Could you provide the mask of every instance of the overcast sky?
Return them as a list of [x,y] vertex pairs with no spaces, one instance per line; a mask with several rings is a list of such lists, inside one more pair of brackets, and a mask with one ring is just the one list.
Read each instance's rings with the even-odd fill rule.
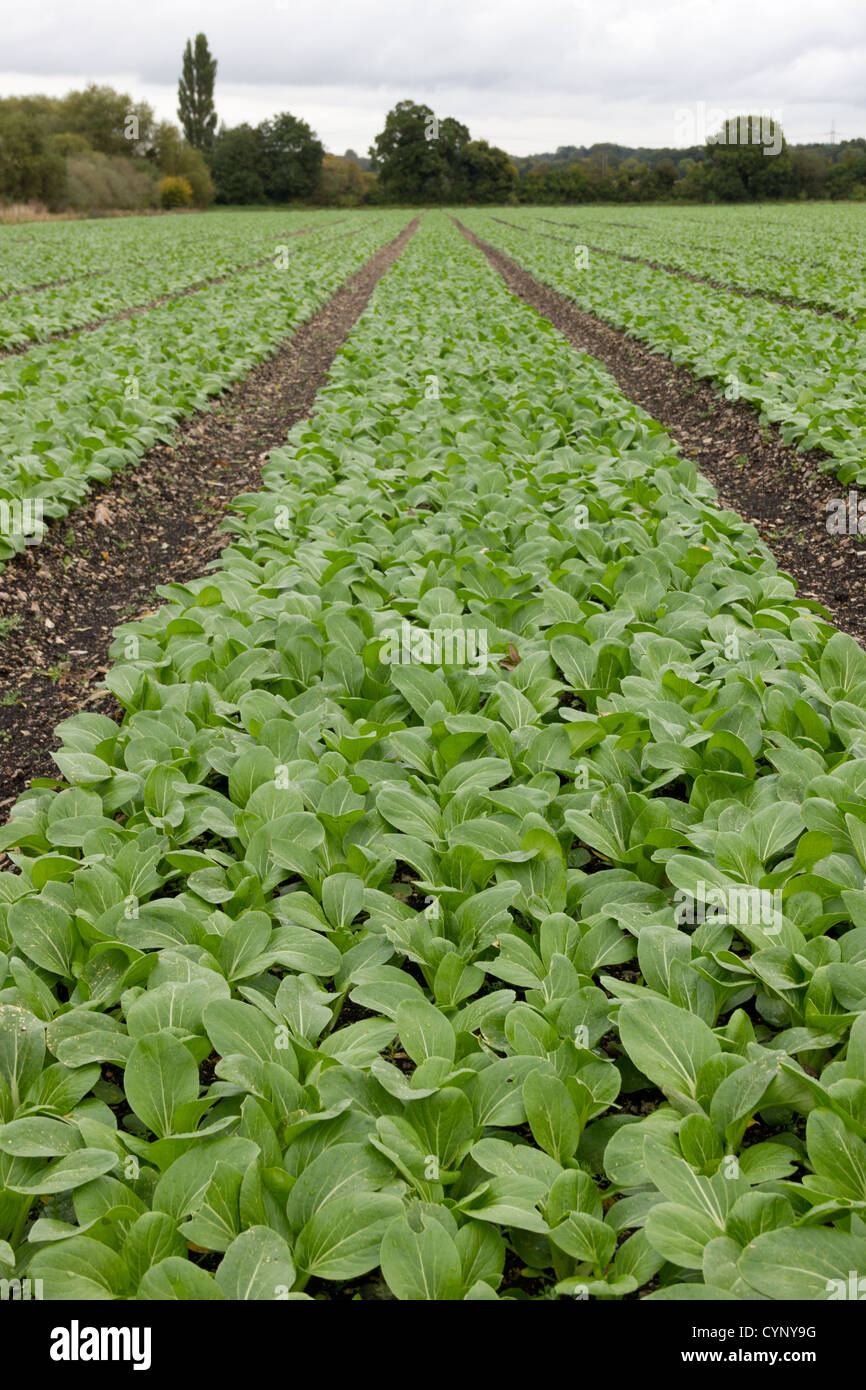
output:
[[683,145],[702,142],[715,113],[766,112],[781,120],[789,142],[826,138],[835,123],[837,139],[866,135],[866,7],[863,0],[641,0],[280,0],[148,0],[147,4],[99,0],[0,0],[0,95],[42,92],[59,95],[92,79],[151,102],[160,118],[176,120],[177,84],[184,41],[204,29],[219,64],[215,96],[219,117],[230,125],[288,110],[308,121],[330,151],[365,153],[393,103],[408,96],[467,123],[472,133],[519,155],[605,140],[631,145]]

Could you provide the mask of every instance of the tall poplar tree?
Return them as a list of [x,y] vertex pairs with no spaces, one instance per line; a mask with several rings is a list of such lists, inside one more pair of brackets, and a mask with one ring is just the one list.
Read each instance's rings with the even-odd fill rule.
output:
[[202,32],[196,36],[194,45],[188,40],[184,49],[182,74],[178,86],[178,114],[187,142],[207,154],[212,150],[217,119],[213,98],[214,83],[218,61],[211,56],[206,37]]

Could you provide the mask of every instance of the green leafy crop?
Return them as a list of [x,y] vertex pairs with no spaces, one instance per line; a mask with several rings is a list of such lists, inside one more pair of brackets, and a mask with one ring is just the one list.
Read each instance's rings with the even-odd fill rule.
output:
[[[0,541],[0,563],[41,537],[41,518],[59,517],[82,500],[93,481],[106,482],[117,470],[134,463],[158,440],[169,441],[179,420],[201,408],[254,365],[270,356],[292,331],[321,307],[348,277],[407,224],[410,214],[392,212],[373,222],[357,221],[353,235],[337,234],[322,216],[312,232],[280,242],[283,215],[267,213],[265,232],[253,214],[241,214],[241,225],[225,245],[206,236],[191,248],[163,246],[168,267],[154,277],[148,264],[115,270],[110,278],[118,297],[101,305],[104,313],[115,303],[149,303],[169,288],[175,295],[138,316],[125,318],[0,359]],[[104,283],[94,278],[66,287],[76,303],[89,304],[90,288]],[[39,506],[40,532],[14,511],[24,500],[31,510]],[[28,297],[27,303],[39,304],[45,295]],[[18,314],[23,302],[7,301]],[[81,312],[91,319],[95,311],[92,305]],[[181,295],[183,285],[202,287]]]
[[[748,297],[671,273],[680,266],[708,281],[720,274],[729,285],[760,289],[767,285],[767,256],[782,253],[782,269],[789,287],[770,277],[774,292],[794,297],[799,286],[789,267],[819,254],[814,240],[827,225],[817,227],[812,238],[794,235],[802,209],[773,212],[773,232],[753,220],[750,229],[739,224],[728,233],[735,246],[719,264],[716,246],[691,251],[678,245],[664,209],[665,235],[657,240],[611,232],[595,215],[559,212],[553,221],[569,222],[560,229],[528,214],[470,211],[463,219],[473,232],[503,250],[534,275],[592,313],[703,378],[709,378],[732,399],[741,399],[760,411],[762,420],[777,424],[785,444],[826,453],[821,466],[845,483],[865,481],[866,405],[863,388],[866,325],[860,291],[864,251],[860,211],[852,209],[854,247],[835,253],[822,253],[829,261],[801,285],[808,302],[842,307],[852,321],[841,321],[809,307],[789,307],[762,296]],[[759,276],[749,272],[749,231],[762,256]],[[709,234],[718,238],[721,223],[713,223]],[[656,262],[649,266],[629,256]],[[585,253],[576,262],[575,247]]]
[[106,683],[125,711],[121,722],[84,712],[60,725],[59,782],[38,784],[18,798],[0,841],[18,871],[0,874],[0,1251],[10,1275],[41,1278],[48,1299],[291,1299],[353,1297],[367,1284],[399,1300],[598,1298],[831,1299],[866,1260],[866,739],[866,656],[779,572],[751,526],[716,506],[711,486],[601,370],[516,299],[443,215],[426,217],[339,354],[313,415],[270,455],[262,491],[237,498],[233,543],[203,579],[162,587],[159,611],[118,629]]

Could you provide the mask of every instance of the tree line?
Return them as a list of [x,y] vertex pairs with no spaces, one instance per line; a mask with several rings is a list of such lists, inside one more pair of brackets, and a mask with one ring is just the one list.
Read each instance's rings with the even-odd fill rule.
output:
[[365,161],[349,150],[342,158],[328,153],[304,119],[285,111],[255,125],[219,126],[214,97],[217,63],[202,32],[184,46],[178,89],[178,125],[156,119],[151,107],[107,86],[91,84],[60,99],[39,95],[0,99],[0,203],[41,203],[51,210],[93,211],[155,207],[274,204],[301,201],[333,207],[372,204],[558,204],[604,202],[726,202],[802,198],[866,199],[866,139],[829,147],[789,146],[778,123],[749,114],[727,122],[702,145],[686,150],[634,150],[610,144],[587,148],[561,147],[555,154],[515,158],[484,140],[473,139],[467,126],[452,116],[440,118],[428,105],[404,99],[389,111]]

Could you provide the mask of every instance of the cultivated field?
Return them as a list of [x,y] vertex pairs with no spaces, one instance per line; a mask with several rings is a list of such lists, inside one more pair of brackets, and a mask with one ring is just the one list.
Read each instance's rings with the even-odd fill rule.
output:
[[466,224],[576,304],[725,389],[730,399],[744,399],[778,427],[785,442],[827,451],[828,463],[844,482],[866,482],[866,386],[863,375],[866,343],[866,209],[851,205],[838,210],[819,207],[678,212],[665,209],[532,209],[532,215],[502,210],[467,215]]
[[865,480],[866,207],[564,208],[245,213],[0,228],[0,680],[4,810],[0,875],[0,1276],[40,1283],[45,1299],[776,1300],[857,1298],[849,1277],[866,1266],[866,692],[857,485]]

